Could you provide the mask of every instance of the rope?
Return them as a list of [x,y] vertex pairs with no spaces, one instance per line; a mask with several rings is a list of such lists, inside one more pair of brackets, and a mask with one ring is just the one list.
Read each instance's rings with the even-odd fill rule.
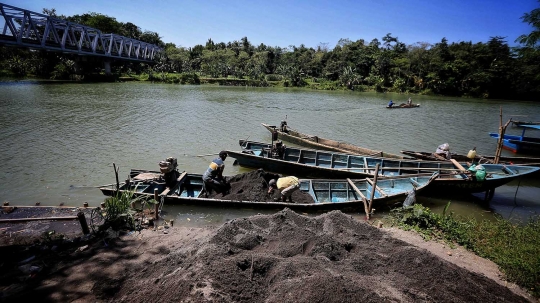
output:
[[516,201],[517,195],[517,194],[522,178],[521,176],[519,179],[518,186],[517,186],[514,198],[514,205],[517,205],[517,199]]
[[158,214],[161,215],[161,212],[164,204],[165,198],[164,196],[161,196],[160,203],[158,209]]

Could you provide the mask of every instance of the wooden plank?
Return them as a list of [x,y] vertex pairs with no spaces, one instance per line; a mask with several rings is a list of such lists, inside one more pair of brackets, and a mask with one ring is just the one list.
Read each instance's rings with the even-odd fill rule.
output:
[[62,217],[48,217],[30,218],[26,218],[6,219],[0,219],[0,223],[22,222],[30,221],[49,220],[75,220],[79,218],[76,216],[64,216]]
[[389,195],[377,185],[373,183],[374,182],[370,179],[367,179],[367,182],[371,184],[372,186],[374,185],[376,186],[374,186],[376,190],[380,192],[383,196],[387,196]]
[[454,159],[450,159],[451,162],[459,169],[463,171],[466,171],[466,169],[458,162]]
[[366,218],[369,218],[369,214],[370,210],[369,211],[369,206],[368,202],[366,198],[356,186],[350,178],[347,178],[347,180],[349,184],[358,194],[361,198],[363,202],[364,206],[364,209],[366,214]]
[[347,180],[349,184],[361,198],[364,202],[367,202],[367,200],[366,198],[362,193],[356,186],[353,181],[349,178],[347,178]]
[[177,187],[179,183],[187,174],[188,173],[184,171],[177,179],[177,183],[171,188],[167,188],[158,196],[166,196],[171,190],[175,190]]

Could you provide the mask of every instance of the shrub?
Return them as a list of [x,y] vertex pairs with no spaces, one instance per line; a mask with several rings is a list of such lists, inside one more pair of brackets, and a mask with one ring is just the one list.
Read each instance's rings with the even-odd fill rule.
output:
[[200,80],[198,75],[194,73],[182,73],[180,76],[180,83],[183,84],[200,84]]

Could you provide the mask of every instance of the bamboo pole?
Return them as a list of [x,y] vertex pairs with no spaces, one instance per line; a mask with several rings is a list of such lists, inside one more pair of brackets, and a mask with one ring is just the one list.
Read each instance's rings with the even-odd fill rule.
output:
[[362,201],[364,205],[364,209],[366,214],[366,218],[368,217],[369,211],[367,199],[365,197],[350,178],[347,178],[347,180],[352,189],[355,190],[362,200]]
[[[431,168],[405,167],[381,167],[378,169],[383,170],[407,170],[428,171],[462,171],[461,169],[457,168]],[[372,167],[368,167],[370,168],[340,168],[336,170],[371,170],[375,169]]]
[[368,208],[369,213],[366,214],[367,218],[367,220],[369,220],[371,215],[372,209],[372,205],[375,194],[375,192],[377,188],[376,183],[377,185],[379,166],[379,164],[376,164],[376,165],[373,182],[371,195],[370,198]]
[[[158,220],[159,218],[159,203],[160,202],[156,203],[154,208],[155,216],[155,220]],[[158,189],[156,188],[154,188],[154,198],[156,201],[160,201],[158,199],[159,196],[158,193]]]
[[115,163],[113,163],[113,168],[115,172],[116,182],[116,189],[117,193],[119,190],[119,186],[120,188],[119,184],[118,169],[116,167]]
[[500,119],[499,132],[499,136],[497,144],[497,147],[495,155],[493,162],[494,164],[498,164],[499,162],[503,144],[503,138],[507,127],[512,121],[512,117],[503,127],[502,122],[502,106],[500,109]]

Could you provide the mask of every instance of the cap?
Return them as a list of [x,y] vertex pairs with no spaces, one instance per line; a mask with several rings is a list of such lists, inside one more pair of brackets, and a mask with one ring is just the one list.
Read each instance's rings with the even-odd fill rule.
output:
[[220,158],[222,156],[228,156],[228,153],[225,151],[221,151],[219,154]]
[[268,186],[275,187],[276,185],[276,181],[277,180],[273,179],[271,180],[270,180],[268,184],[270,185]]

